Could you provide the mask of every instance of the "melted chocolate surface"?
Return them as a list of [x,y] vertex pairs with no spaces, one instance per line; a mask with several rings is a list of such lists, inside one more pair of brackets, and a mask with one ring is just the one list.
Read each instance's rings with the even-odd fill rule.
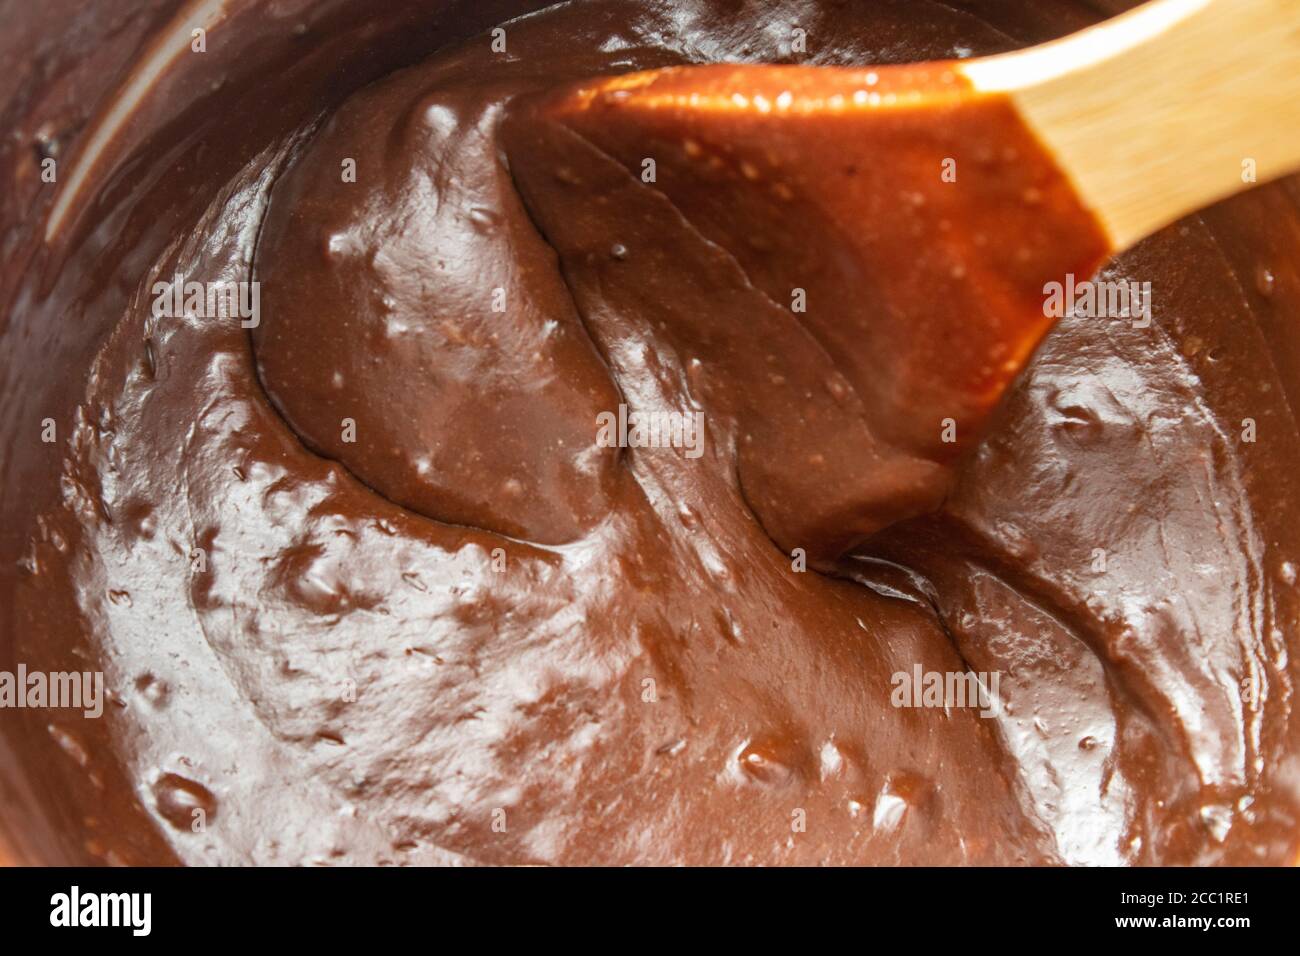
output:
[[[1068,316],[1054,328],[965,457],[941,462],[889,428],[908,407],[870,392],[870,353],[833,339],[841,314],[869,320],[877,290],[835,282],[835,236],[794,214],[771,242],[832,264],[810,280],[807,313],[788,308],[789,262],[699,200],[639,179],[639,163],[529,113],[535,95],[600,74],[709,62],[898,63],[997,52],[1078,27],[1098,13],[1080,5],[590,0],[511,20],[523,5],[449,5],[434,23],[421,3],[363,16],[340,2],[298,6],[304,31],[250,3],[234,22],[271,59],[253,77],[185,75],[173,101],[220,111],[167,115],[150,105],[63,240],[47,244],[5,206],[4,517],[0,667],[103,671],[113,697],[99,721],[65,711],[0,711],[0,830],[18,860],[114,863],[1293,863],[1300,838],[1300,730],[1295,723],[1298,399],[1300,224],[1293,181],[1266,188],[1167,229],[1105,267],[1103,277],[1153,283],[1153,323]],[[152,314],[150,288],[177,275],[199,282],[259,281],[262,321],[250,331],[235,317]],[[622,406],[704,414],[703,449],[598,446],[596,416]],[[895,674],[998,673],[1000,708],[894,706]],[[32,195],[35,158],[6,156]],[[56,419],[59,442],[38,441],[44,417]],[[793,27],[807,31],[807,54],[791,53]],[[505,52],[480,32],[504,22]]]

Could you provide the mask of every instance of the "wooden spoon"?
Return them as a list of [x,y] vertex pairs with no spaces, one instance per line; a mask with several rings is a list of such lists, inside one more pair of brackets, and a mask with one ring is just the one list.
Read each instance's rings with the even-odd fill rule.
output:
[[994,405],[1059,315],[1045,305],[1050,282],[1086,282],[1105,259],[1190,211],[1300,167],[1300,3],[1295,0],[1157,0],[1093,28],[1028,50],[988,58],[870,69],[784,66],[678,67],[585,82],[552,95],[537,107],[541,114],[585,139],[670,198],[695,228],[733,253],[755,285],[791,308],[836,359],[870,410],[872,430],[900,454],[948,463],[973,442]]
[[1300,3],[1295,0],[1155,0],[1101,25],[1021,52],[960,63],[955,67],[980,92],[1005,95],[1074,184],[1082,200],[1104,224],[1112,252],[1119,252],[1172,221],[1259,182],[1278,178],[1300,167]]

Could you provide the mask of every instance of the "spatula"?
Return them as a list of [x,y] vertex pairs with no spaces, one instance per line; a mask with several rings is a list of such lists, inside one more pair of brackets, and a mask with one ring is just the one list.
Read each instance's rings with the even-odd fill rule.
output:
[[731,249],[757,285],[793,309],[834,355],[870,409],[878,436],[908,454],[948,463],[976,438],[989,412],[1061,312],[1052,283],[1084,284],[1106,259],[1199,207],[1300,168],[1300,3],[1295,0],[1155,0],[1091,29],[1024,51],[978,59],[887,67],[721,66],[671,68],[585,82],[552,95],[540,109],[667,195],[703,234]]

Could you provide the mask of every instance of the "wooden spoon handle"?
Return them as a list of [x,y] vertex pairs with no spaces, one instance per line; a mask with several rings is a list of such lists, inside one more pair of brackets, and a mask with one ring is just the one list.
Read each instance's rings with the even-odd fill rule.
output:
[[1221,198],[1300,168],[1300,0],[1154,0],[1121,16],[1066,38],[1022,51],[964,62],[959,68],[978,90],[1008,94],[1027,124],[1037,133],[1104,226],[1117,252],[1167,224]]

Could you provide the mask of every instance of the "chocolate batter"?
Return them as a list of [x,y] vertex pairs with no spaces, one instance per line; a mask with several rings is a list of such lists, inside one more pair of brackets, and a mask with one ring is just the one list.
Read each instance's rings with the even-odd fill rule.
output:
[[[909,396],[937,394],[924,363],[948,340],[873,341],[871,314],[896,305],[906,223],[866,223],[860,246],[794,199],[764,204],[672,176],[645,183],[634,137],[556,119],[546,92],[596,75],[699,62],[893,63],[996,52],[1076,28],[1098,12],[1074,5],[586,0],[513,21],[522,4],[453,4],[434,22],[413,3],[371,16],[332,2],[280,21],[250,3],[227,26],[270,57],[255,77],[190,63],[165,100],[147,104],[62,235],[47,241],[5,206],[3,569],[0,669],[103,670],[114,697],[102,721],[66,711],[0,711],[0,829],[19,860],[114,863],[1289,863],[1300,845],[1300,731],[1293,716],[1300,519],[1297,510],[1300,219],[1295,182],[1277,184],[1172,227],[1106,267],[1106,277],[1153,283],[1154,322],[1066,317],[986,423],[976,374],[920,409]],[[704,413],[705,449],[598,447],[596,417],[620,406]],[[262,320],[250,333],[236,317],[155,316],[151,288],[178,275],[199,282],[258,280]],[[999,672],[1000,711],[892,706],[895,673]],[[1057,189],[1012,126],[960,130],[957,147],[1010,137],[1019,150],[989,168],[1014,196]],[[961,308],[1011,314],[981,277],[952,275],[979,224],[966,218],[947,257],[921,242]],[[963,458],[934,440],[947,407],[985,435]],[[1080,263],[1097,253],[1084,218],[1075,232],[1023,241],[1077,243]],[[34,196],[40,152],[27,152],[8,174]],[[883,393],[874,371],[916,388]],[[844,250],[876,250],[868,274]],[[45,417],[58,423],[58,443],[39,442]],[[482,31],[504,22],[504,52]]]

